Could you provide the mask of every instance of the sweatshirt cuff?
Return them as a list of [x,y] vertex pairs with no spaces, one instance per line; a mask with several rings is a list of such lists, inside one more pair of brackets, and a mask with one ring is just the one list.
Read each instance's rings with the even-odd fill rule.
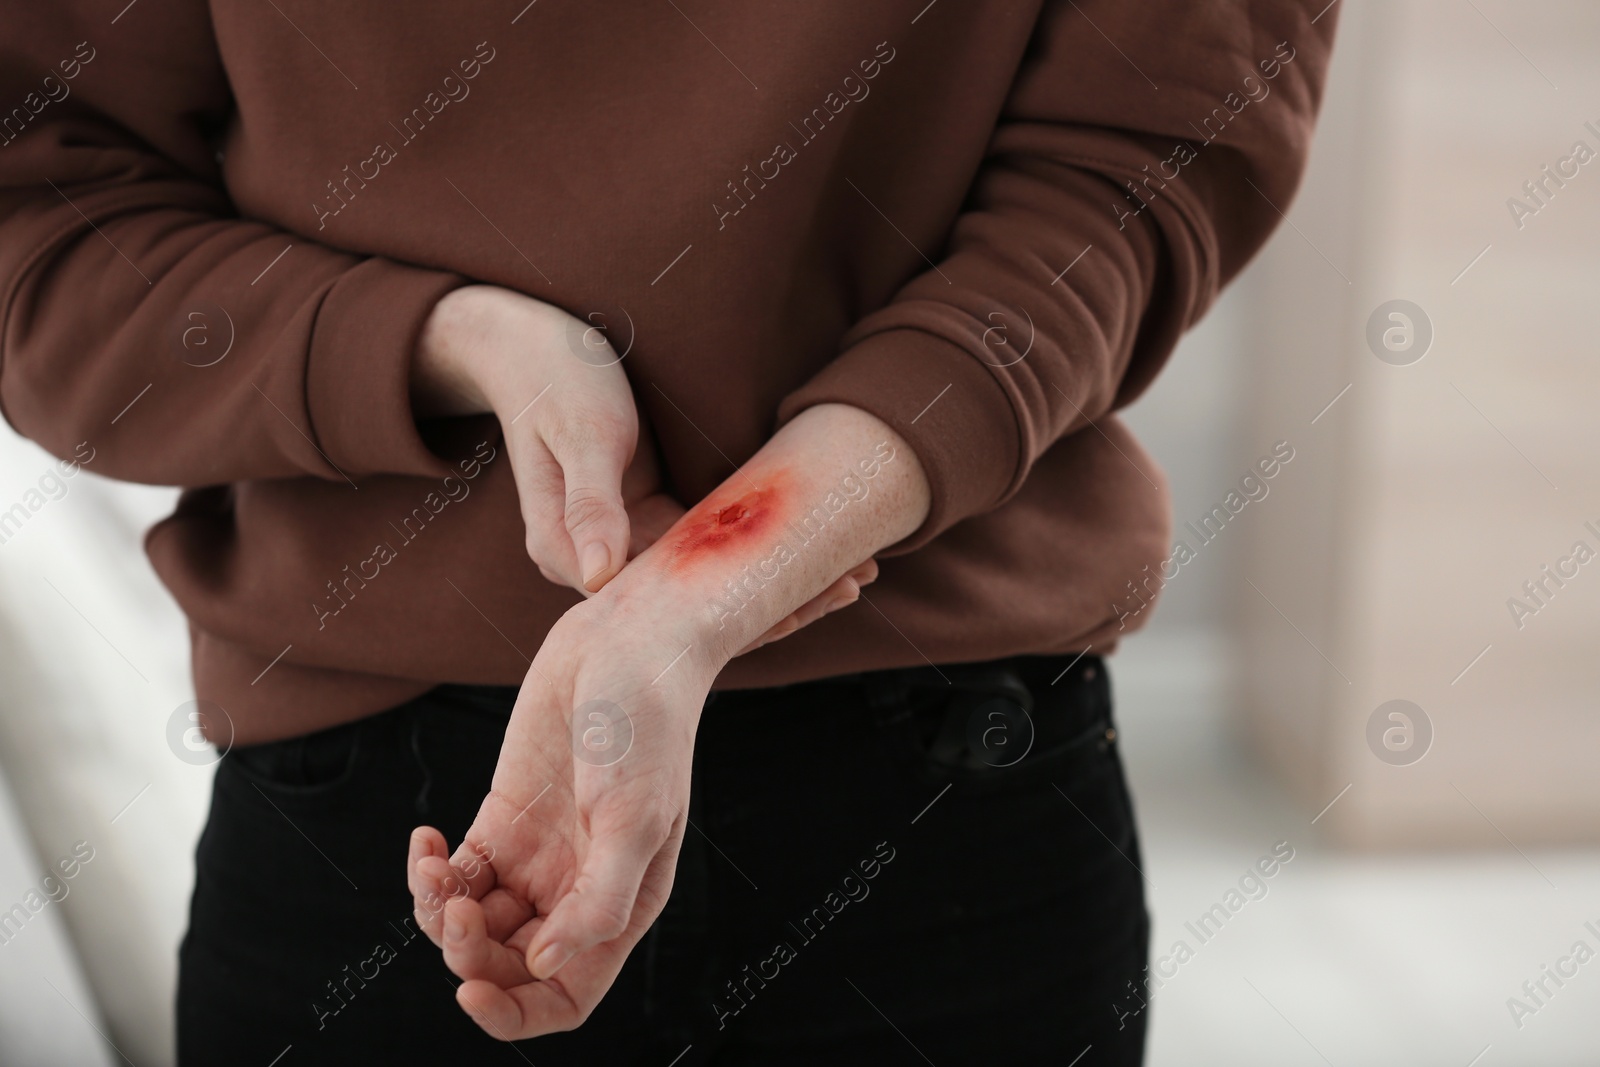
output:
[[915,328],[892,328],[870,335],[843,351],[834,361],[780,403],[778,417],[780,426],[807,408],[822,403],[843,403],[874,414],[905,438],[925,472],[931,491],[931,509],[924,523],[908,537],[878,553],[879,557],[903,554],[920,547],[962,519],[990,510],[1014,490],[1021,452],[1017,411],[998,379],[981,360],[962,347],[933,334]]
[[314,436],[330,462],[350,476],[384,473],[442,477],[452,471],[447,463],[428,449],[419,433],[412,409],[410,387],[413,352],[423,324],[440,297],[468,282],[458,275],[408,266],[371,257],[342,275],[323,299],[313,328],[306,377],[307,405]]

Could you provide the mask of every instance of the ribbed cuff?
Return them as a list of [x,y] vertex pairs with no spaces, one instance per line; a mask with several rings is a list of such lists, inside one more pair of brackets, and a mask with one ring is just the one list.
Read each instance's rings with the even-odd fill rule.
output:
[[1019,424],[1015,408],[995,375],[972,352],[933,334],[913,328],[896,328],[870,335],[849,348],[802,387],[785,397],[779,408],[780,426],[808,407],[823,403],[842,403],[865,410],[887,423],[907,441],[927,476],[931,492],[931,510],[923,524],[908,537],[880,552],[880,556],[904,554],[921,546],[960,520],[990,509],[1007,495],[1015,482],[1021,450]]
[[410,384],[413,352],[424,321],[442,295],[468,282],[456,274],[407,266],[373,257],[344,274],[328,293],[317,314],[306,373],[307,405],[315,438],[331,462],[347,475],[385,473],[443,477],[452,471],[448,464],[428,449],[418,432],[411,405]]

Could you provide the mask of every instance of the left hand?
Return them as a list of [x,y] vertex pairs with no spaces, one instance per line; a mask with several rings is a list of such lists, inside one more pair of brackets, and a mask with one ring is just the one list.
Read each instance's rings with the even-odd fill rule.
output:
[[[458,1001],[491,1036],[514,1041],[582,1024],[615,980],[627,955],[664,908],[687,819],[694,736],[710,683],[735,654],[807,622],[808,610],[854,600],[873,553],[910,535],[928,515],[930,488],[918,462],[891,427],[860,409],[828,404],[808,408],[782,428],[732,481],[724,482],[594,596],[572,607],[548,633],[518,694],[488,797],[453,857],[438,831],[420,827],[413,835],[407,873],[421,925],[459,977]],[[821,500],[834,517],[796,550],[785,541]],[[767,584],[729,608],[731,577],[753,568]]]
[[511,717],[492,787],[465,839],[451,858],[440,832],[426,826],[413,832],[407,873],[421,928],[442,950],[447,966],[462,979],[456,1000],[488,1034],[504,1041],[573,1029],[584,1021],[616,978],[626,957],[665,905],[686,823],[694,733],[720,657],[690,647],[695,639],[669,612],[652,612],[633,599],[625,622],[609,594],[576,605],[552,628],[527,675]]

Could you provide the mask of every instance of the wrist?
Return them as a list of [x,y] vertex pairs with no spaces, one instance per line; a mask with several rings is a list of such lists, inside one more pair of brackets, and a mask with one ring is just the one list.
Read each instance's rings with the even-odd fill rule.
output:
[[472,326],[471,297],[475,285],[453,290],[439,299],[423,322],[413,355],[410,387],[413,408],[419,418],[480,413],[491,410],[464,357],[476,346],[463,343],[463,335]]
[[530,340],[563,328],[559,309],[500,287],[479,284],[451,290],[433,306],[419,333],[412,365],[412,396],[414,409],[422,416],[466,415],[493,412],[504,416],[497,399],[523,395],[533,362],[518,355],[531,349]]
[[653,657],[661,659],[662,670],[676,681],[706,690],[743,643],[718,625],[716,614],[710,609],[711,594],[660,568],[660,558],[648,552],[634,559],[598,592],[570,611],[584,611],[594,624],[610,632],[630,635],[650,645]]

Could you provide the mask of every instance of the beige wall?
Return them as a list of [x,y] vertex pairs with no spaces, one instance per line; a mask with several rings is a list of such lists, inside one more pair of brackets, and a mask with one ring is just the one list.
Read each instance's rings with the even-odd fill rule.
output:
[[[1298,458],[1245,528],[1244,582],[1234,592],[1242,646],[1242,724],[1257,748],[1314,812],[1351,786],[1318,824],[1352,845],[1516,842],[1600,839],[1600,558],[1587,566],[1518,629],[1506,601],[1581,539],[1599,552],[1600,475],[1597,249],[1600,232],[1600,157],[1582,168],[1519,230],[1505,202],[1582,140],[1600,154],[1600,85],[1600,4],[1412,1],[1346,4],[1328,106],[1305,189],[1240,294],[1251,389],[1245,421],[1252,437],[1293,441]],[[1421,305],[1434,326],[1433,346],[1418,363],[1393,367],[1373,356],[1363,335],[1370,312],[1395,297]],[[1434,725],[1433,748],[1417,763],[1392,767],[1368,750],[1365,725],[1377,705],[1398,697],[1416,702]],[[1349,391],[1314,423],[1310,422],[1348,383]]]

